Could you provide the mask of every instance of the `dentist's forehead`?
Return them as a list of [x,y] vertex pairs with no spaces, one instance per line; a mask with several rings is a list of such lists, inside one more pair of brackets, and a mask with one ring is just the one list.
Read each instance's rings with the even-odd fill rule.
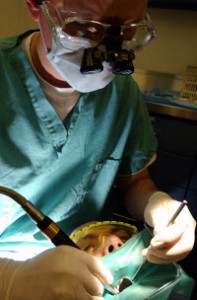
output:
[[86,13],[92,18],[96,20],[102,20],[104,21],[116,19],[120,19],[124,21],[129,20],[135,22],[143,19],[145,15],[146,11],[147,3],[148,0],[50,0],[57,8],[62,8],[69,11],[75,12],[79,14]]

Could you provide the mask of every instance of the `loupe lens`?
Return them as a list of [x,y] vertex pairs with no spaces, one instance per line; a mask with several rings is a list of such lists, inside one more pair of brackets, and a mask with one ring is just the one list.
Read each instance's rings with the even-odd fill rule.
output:
[[126,61],[121,62],[116,62],[113,64],[112,65],[112,70],[113,74],[120,75],[129,75],[134,73],[134,66],[132,62],[132,61]]
[[87,48],[89,49],[84,49],[84,53],[80,70],[82,74],[84,74],[85,75],[98,73],[103,71],[103,68],[102,61],[100,58],[99,52],[94,48]]

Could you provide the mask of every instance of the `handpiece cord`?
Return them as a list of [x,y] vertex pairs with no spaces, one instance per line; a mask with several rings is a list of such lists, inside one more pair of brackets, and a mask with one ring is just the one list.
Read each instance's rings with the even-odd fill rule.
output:
[[56,246],[62,245],[66,245],[74,247],[78,249],[80,248],[67,236],[65,232],[63,232],[55,222],[48,217],[46,216],[39,210],[29,201],[20,194],[13,190],[6,187],[0,186],[0,193],[5,195],[11,198],[17,202],[25,211],[31,219],[35,222],[37,226],[46,237],[50,239],[52,243]]
[[[63,245],[67,245],[75,248],[80,249],[66,234],[66,233],[62,231],[56,223],[48,217],[46,216],[39,210],[29,201],[20,194],[13,190],[6,187],[0,186],[0,194],[3,194],[11,198],[17,202],[25,211],[29,216],[36,224],[37,226],[46,237],[50,239],[52,243],[56,246]],[[117,288],[116,288],[111,285],[107,285],[106,284],[105,289],[109,291],[112,294],[117,296],[118,292]]]

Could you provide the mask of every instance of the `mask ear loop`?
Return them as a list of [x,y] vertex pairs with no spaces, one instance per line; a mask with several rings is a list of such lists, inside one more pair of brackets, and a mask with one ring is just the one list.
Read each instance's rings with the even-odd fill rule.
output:
[[[183,274],[182,268],[176,263],[171,263],[175,266],[177,273],[174,279],[166,283],[159,288],[154,291],[151,293],[145,298],[143,299],[145,300],[149,299],[156,294],[160,292],[166,288],[171,285],[175,282],[180,279],[182,274]],[[151,236],[153,236],[153,235],[147,224],[145,222],[144,227]],[[140,269],[138,269],[134,276],[138,275],[136,273],[140,271],[141,267]],[[143,261],[143,265],[140,266],[142,267],[146,261]]]
[[[43,1],[41,4],[41,8],[44,15],[45,16],[48,23],[48,25],[52,33],[56,28],[57,31],[57,28],[61,28],[62,21],[58,13],[51,3],[47,1]],[[52,17],[51,11],[49,11],[53,9],[54,13],[54,14]]]

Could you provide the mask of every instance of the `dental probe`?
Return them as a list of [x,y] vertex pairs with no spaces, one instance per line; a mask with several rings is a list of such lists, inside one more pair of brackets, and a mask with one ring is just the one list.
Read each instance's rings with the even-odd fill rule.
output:
[[[56,246],[63,245],[67,245],[75,248],[80,249],[70,238],[65,232],[61,230],[59,226],[52,220],[49,217],[45,215],[39,210],[29,201],[20,194],[13,190],[6,187],[0,186],[0,193],[1,193],[11,198],[17,202],[25,211],[29,216],[36,224],[37,226],[46,237],[51,240],[52,243]],[[116,295],[117,293],[117,289],[111,285],[105,285],[105,289],[109,291],[111,294]]]
[[185,200],[183,200],[173,215],[169,221],[167,225],[168,226],[172,224],[180,213],[185,206],[186,204],[187,206],[187,201]]
[[[185,200],[183,200],[173,215],[169,221],[167,225],[167,227],[171,225],[175,220],[185,206],[186,204],[187,206],[187,201]],[[133,281],[143,266],[147,260],[146,258],[145,258],[140,265],[133,276],[131,280],[132,283]]]

